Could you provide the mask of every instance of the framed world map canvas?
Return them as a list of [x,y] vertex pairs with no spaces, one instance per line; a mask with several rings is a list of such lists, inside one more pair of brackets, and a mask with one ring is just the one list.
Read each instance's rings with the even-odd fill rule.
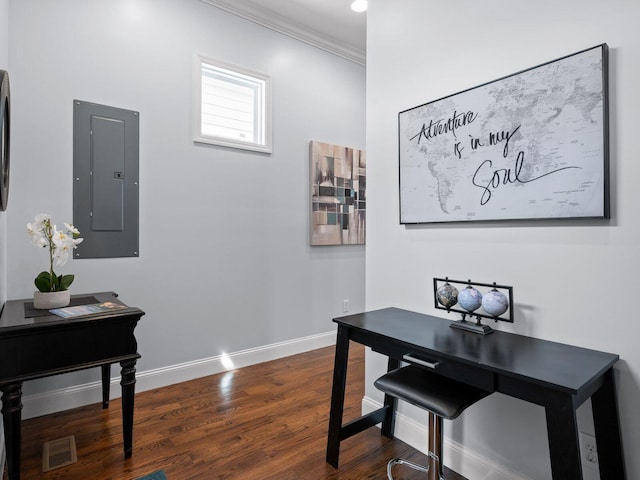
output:
[[404,111],[399,113],[400,220],[401,224],[531,219],[609,218],[608,47],[603,44]]

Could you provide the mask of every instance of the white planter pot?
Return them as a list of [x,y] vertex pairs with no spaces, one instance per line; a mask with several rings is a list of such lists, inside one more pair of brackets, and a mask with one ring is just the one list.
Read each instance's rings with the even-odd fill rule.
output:
[[70,304],[70,293],[69,289],[64,291],[52,292],[44,292],[36,291],[33,298],[34,308],[39,309],[50,309],[64,307]]

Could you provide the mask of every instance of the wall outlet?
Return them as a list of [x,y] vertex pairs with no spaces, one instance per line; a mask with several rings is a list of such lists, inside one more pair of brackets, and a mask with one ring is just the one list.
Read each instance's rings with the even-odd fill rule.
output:
[[579,432],[580,440],[580,446],[582,462],[584,464],[593,467],[598,467],[598,461],[596,441],[594,436],[583,432]]
[[349,306],[349,301],[350,300],[346,299],[344,300],[343,301],[343,313],[345,313],[349,312],[350,304]]

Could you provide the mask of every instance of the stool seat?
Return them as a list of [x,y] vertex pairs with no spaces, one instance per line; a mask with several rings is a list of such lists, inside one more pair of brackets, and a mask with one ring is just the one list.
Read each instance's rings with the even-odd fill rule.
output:
[[376,388],[388,394],[447,419],[455,419],[468,407],[492,393],[437,374],[425,368],[414,365],[409,365],[389,372],[376,380],[374,384]]
[[[442,454],[443,449],[442,428],[443,418],[450,419],[455,419],[469,406],[487,396],[491,393],[435,373],[433,370],[410,364],[410,365],[391,371],[374,381],[374,386],[385,393],[385,405],[389,405],[387,396],[403,400],[429,412],[429,448],[428,452],[429,462],[427,466],[418,465],[396,457],[387,463],[387,474],[388,480],[393,480],[392,467],[398,464],[404,464],[414,469],[428,474],[428,480],[444,480]],[[395,403],[391,403],[392,408],[395,409]]]

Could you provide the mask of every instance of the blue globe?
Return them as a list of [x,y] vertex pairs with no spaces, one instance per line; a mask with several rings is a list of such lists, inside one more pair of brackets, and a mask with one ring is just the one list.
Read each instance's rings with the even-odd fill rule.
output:
[[495,289],[488,292],[483,296],[482,301],[482,306],[485,312],[492,316],[496,317],[506,312],[509,306],[509,302],[507,296],[501,292]]
[[458,302],[458,290],[452,285],[447,282],[438,288],[436,292],[436,298],[439,304],[443,306],[448,309],[453,306]]
[[478,290],[470,286],[468,286],[459,293],[458,298],[458,302],[461,307],[469,312],[473,312],[481,306],[482,302],[482,294]]

